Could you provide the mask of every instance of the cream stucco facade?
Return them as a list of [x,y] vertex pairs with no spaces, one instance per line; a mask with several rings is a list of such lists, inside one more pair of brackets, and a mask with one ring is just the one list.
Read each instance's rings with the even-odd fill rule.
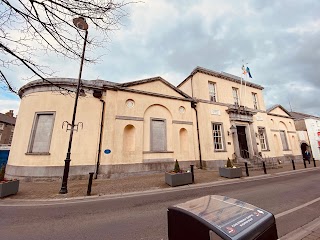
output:
[[[247,82],[245,89],[237,77],[198,67],[177,87],[159,77],[124,83],[115,83],[99,80],[83,82],[82,86],[87,96],[80,97],[77,110],[76,122],[81,122],[78,127],[78,131],[74,133],[71,157],[70,177],[86,176],[89,172],[95,172],[98,176],[111,177],[126,174],[167,170],[173,168],[174,159],[179,159],[181,167],[188,167],[191,163],[200,167],[215,168],[224,165],[227,158],[235,158],[239,161],[254,159],[255,157],[287,159],[286,158],[301,158],[296,130],[290,115],[280,106],[266,111],[261,86]],[[61,177],[63,173],[64,161],[68,144],[69,134],[65,121],[70,121],[73,109],[74,96],[47,83],[40,81],[34,81],[27,84],[20,89],[21,104],[15,130],[6,175],[22,178],[33,177]],[[75,88],[76,81],[72,79],[49,79],[55,84],[71,90]],[[284,147],[282,141],[287,141]],[[238,96],[234,96],[238,90]],[[211,95],[215,95],[214,101]]]

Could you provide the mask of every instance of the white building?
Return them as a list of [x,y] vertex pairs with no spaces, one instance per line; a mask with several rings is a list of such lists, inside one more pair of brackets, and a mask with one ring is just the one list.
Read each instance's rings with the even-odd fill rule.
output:
[[[316,160],[320,160],[320,117],[318,117],[302,113],[294,112],[290,112],[290,115],[295,118],[294,123],[295,121],[295,126],[299,134],[298,134],[300,142],[302,152],[306,151],[305,150],[305,147],[308,147],[310,151],[311,149],[312,157]],[[303,133],[304,130],[307,134],[307,136],[306,137]]]

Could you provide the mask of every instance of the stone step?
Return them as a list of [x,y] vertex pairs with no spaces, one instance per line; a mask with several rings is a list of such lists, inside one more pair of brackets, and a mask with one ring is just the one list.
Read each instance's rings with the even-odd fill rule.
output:
[[[255,163],[248,161],[248,169],[251,170],[263,170],[263,163],[261,162]],[[266,169],[274,169],[281,168],[282,166],[275,162],[265,162]],[[245,164],[244,162],[240,162],[238,163],[234,163],[234,165],[238,167],[243,167],[241,168],[245,169]]]

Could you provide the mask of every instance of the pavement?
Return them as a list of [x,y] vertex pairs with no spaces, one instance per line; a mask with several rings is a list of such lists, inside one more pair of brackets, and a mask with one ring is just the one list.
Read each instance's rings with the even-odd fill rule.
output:
[[[11,203],[29,204],[27,202],[37,204],[55,202],[66,201],[84,199],[89,201],[95,198],[108,198],[119,197],[129,195],[134,195],[149,194],[153,192],[170,191],[178,190],[189,186],[184,186],[172,188],[164,183],[164,173],[156,173],[158,174],[137,175],[114,179],[98,179],[93,181],[91,196],[87,197],[87,190],[88,180],[69,180],[68,185],[68,194],[58,194],[61,186],[61,181],[54,181],[20,182],[19,192],[15,195],[9,196],[0,200],[0,205],[7,205]],[[235,181],[252,180],[267,177],[273,177],[279,175],[292,173],[302,171],[309,171],[314,169],[312,161],[311,164],[307,164],[307,169],[305,169],[303,163],[295,163],[296,171],[293,170],[291,163],[285,164],[281,164],[281,167],[276,169],[267,169],[267,176],[263,170],[249,171],[250,177],[243,177],[240,179],[231,180],[220,177],[218,171],[195,169],[194,174],[195,184],[189,185],[191,187],[201,187],[209,185],[217,185],[230,184]],[[282,237],[281,240],[302,240],[320,239],[320,217],[305,225]],[[247,176],[244,170],[243,176]]]

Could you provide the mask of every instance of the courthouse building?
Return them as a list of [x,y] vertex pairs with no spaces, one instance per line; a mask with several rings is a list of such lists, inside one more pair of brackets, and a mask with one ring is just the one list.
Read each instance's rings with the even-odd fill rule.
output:
[[[161,77],[157,77],[124,83],[116,83],[100,80],[82,81],[82,88],[85,94],[79,98],[76,120],[78,131],[74,133],[71,158],[70,177],[86,176],[90,172],[95,172],[100,177],[114,177],[120,175],[167,170],[173,168],[175,159],[178,159],[182,167],[187,167],[191,164],[201,167],[216,169],[226,163],[228,157],[240,162],[264,158],[272,158],[278,160],[301,159],[301,152],[293,119],[284,108],[279,105],[267,110],[264,103],[262,86],[248,82],[244,88],[239,77],[198,67],[193,70],[189,76],[176,87]],[[77,79],[54,78],[49,80],[55,85],[39,80],[33,81],[23,86],[19,91],[21,102],[19,113],[16,124],[10,156],[6,171],[7,176],[19,178],[32,177],[62,177],[69,138],[66,121],[71,121],[75,96],[55,87],[60,86],[66,89],[75,89]]]

